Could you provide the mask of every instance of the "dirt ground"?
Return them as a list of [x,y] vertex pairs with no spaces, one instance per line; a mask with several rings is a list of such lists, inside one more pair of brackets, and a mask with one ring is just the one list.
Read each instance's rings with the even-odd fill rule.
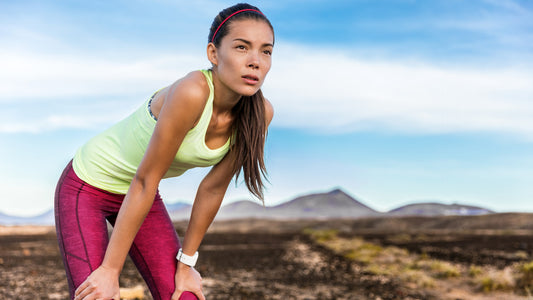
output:
[[[301,230],[306,227],[337,226],[337,224],[322,221],[282,222],[247,220],[247,221],[215,223],[205,237],[200,249],[201,257],[197,268],[204,278],[204,291],[208,299],[417,299],[445,299],[431,290],[413,290],[394,279],[363,272],[357,264],[314,243]],[[34,230],[19,228],[0,228],[0,299],[68,299],[67,284],[53,228],[40,228],[36,235]],[[415,252],[424,252],[441,258],[468,263],[475,261],[491,263],[486,257],[493,257],[497,263],[502,265],[519,260],[531,260],[533,245],[530,236],[524,235],[520,238],[503,235],[492,235],[488,237],[457,234],[443,236],[427,234],[408,235],[367,233],[364,237],[375,242],[403,247]],[[141,285],[144,290],[145,299],[152,299],[144,283],[132,263],[128,259],[120,279],[121,287],[133,287]],[[481,294],[479,299],[528,299],[521,296],[507,294],[495,297]],[[177,232],[183,234],[185,223],[176,223]],[[453,299],[468,299],[458,296]],[[348,223],[339,226],[352,226]],[[481,246],[486,252],[479,251]]]

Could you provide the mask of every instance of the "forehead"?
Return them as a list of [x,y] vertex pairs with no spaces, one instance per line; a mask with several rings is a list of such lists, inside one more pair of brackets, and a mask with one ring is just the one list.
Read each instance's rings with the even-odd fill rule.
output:
[[244,39],[251,42],[257,42],[263,44],[274,44],[274,35],[272,30],[268,23],[263,20],[249,19],[242,19],[240,20],[236,20],[231,22],[228,27],[228,34],[223,38],[226,40],[231,41],[238,38]]

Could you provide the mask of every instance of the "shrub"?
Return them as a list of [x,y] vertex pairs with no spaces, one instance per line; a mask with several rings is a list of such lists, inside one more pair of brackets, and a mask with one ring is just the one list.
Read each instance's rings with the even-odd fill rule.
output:
[[485,276],[482,277],[480,281],[481,287],[484,292],[498,291],[509,291],[515,289],[515,282],[513,277],[511,268],[507,267],[506,269],[491,272]]
[[494,290],[495,290],[495,284],[493,278],[487,276],[482,278],[480,283],[481,283],[482,290],[485,292],[490,292]]
[[469,269],[468,274],[471,277],[476,277],[482,274],[483,272],[482,268],[478,266],[474,265],[471,265]]
[[397,275],[397,274],[396,270],[395,270],[389,266],[377,264],[371,264],[365,268],[365,270],[372,274],[377,275],[393,276]]
[[435,274],[437,278],[444,278],[459,277],[460,273],[459,269],[455,266],[447,262],[439,261],[434,260],[436,261],[431,262],[430,269],[437,274]]
[[319,243],[322,243],[330,241],[336,238],[337,238],[338,232],[340,232],[336,229],[328,229],[320,230],[310,229],[308,228],[304,230],[304,233],[308,235],[313,239]]
[[527,263],[525,263],[519,266],[519,274],[520,287],[527,288],[527,290],[531,289],[533,286],[533,261]]
[[352,260],[365,264],[368,264],[375,260],[383,251],[383,249],[381,246],[369,243],[363,243],[357,247],[355,247],[346,252],[345,257]]
[[410,270],[406,269],[406,270],[399,274],[400,279],[406,282],[414,283],[419,288],[432,288],[436,286],[435,280],[424,273],[425,272],[414,270]]

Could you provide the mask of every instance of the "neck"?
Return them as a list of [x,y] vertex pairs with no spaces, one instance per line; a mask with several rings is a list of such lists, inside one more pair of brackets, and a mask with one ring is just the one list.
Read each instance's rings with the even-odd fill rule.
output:
[[213,70],[212,74],[213,78],[214,92],[214,100],[213,105],[216,112],[224,114],[225,113],[231,113],[233,108],[239,101],[241,99],[241,95],[238,94],[226,87],[223,83],[218,80],[218,76],[217,72]]

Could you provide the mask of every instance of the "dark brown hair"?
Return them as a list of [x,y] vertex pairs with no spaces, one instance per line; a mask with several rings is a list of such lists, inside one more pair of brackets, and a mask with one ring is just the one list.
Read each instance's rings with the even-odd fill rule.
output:
[[[263,192],[264,188],[263,178],[266,177],[266,170],[264,162],[264,147],[267,127],[265,115],[265,99],[260,89],[258,92],[251,96],[242,96],[240,100],[235,106],[232,111],[235,118],[233,125],[233,137],[231,151],[235,151],[236,161],[233,171],[237,180],[242,171],[244,175],[244,181],[247,187],[252,194],[264,202]],[[229,25],[234,21],[245,19],[252,19],[265,21],[270,27],[274,33],[274,30],[270,22],[260,11],[257,7],[244,3],[240,3],[223,10],[216,16],[211,26],[208,38],[208,42],[212,42],[218,48],[222,39],[229,31]],[[243,9],[246,10],[238,13],[232,16],[231,15]],[[216,35],[213,39],[213,37],[216,31]]]

